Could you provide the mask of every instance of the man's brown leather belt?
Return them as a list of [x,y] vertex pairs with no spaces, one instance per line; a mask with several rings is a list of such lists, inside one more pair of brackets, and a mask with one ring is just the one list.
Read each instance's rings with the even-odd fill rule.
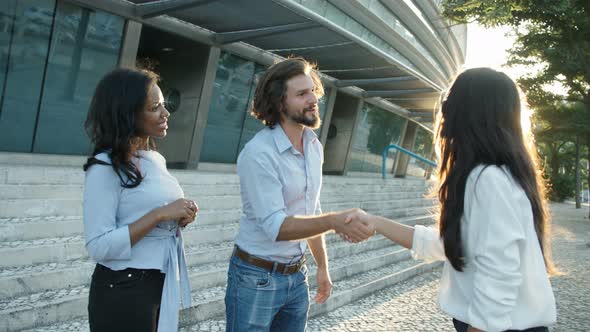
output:
[[272,272],[276,264],[276,270],[274,271],[284,274],[292,274],[298,272],[305,263],[306,261],[305,255],[296,263],[291,264],[287,264],[270,261],[259,258],[248,253],[242,250],[237,246],[235,246],[233,254],[234,255],[243,261],[256,266],[267,270]]

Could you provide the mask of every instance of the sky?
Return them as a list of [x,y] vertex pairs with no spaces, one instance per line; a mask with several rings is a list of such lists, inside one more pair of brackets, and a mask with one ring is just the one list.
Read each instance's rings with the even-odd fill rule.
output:
[[516,79],[523,74],[523,69],[511,68],[503,66],[507,60],[507,49],[511,48],[515,39],[504,35],[511,30],[508,28],[485,28],[476,24],[469,24],[467,36],[467,53],[464,68],[485,67],[490,67],[494,69],[502,71],[509,75],[511,78]]
[[[505,27],[493,28],[485,28],[477,24],[469,24],[467,36],[467,49],[466,60],[464,65],[465,69],[477,67],[489,67],[504,72],[514,80],[533,69],[528,69],[522,66],[510,68],[504,65],[508,58],[507,50],[512,47],[514,41],[514,37],[506,36],[510,29]],[[560,94],[566,94],[566,90],[559,84],[554,84],[547,87],[550,91]]]
[[[515,81],[523,74],[525,69],[516,67],[512,68],[504,65],[508,58],[507,50],[513,46],[514,38],[505,35],[511,29],[502,27],[498,28],[485,28],[476,24],[469,24],[467,36],[467,49],[466,60],[464,65],[465,69],[477,67],[490,67],[496,70],[504,72]],[[521,120],[523,129],[526,134],[530,134],[532,110],[526,107],[526,103],[523,103]]]

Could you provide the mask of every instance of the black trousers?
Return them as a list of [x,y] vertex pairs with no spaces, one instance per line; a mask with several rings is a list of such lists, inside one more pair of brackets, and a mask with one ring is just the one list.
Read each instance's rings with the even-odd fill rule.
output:
[[90,287],[88,308],[90,332],[106,332],[127,331],[148,332],[157,331],[160,304],[165,275],[158,270],[145,270],[130,268],[119,271],[114,271],[97,263],[93,274]]
[[[453,318],[453,323],[455,328],[457,332],[467,332],[469,325],[461,321],[454,319]],[[529,329],[521,330],[508,330],[504,332],[520,332],[518,331],[527,332],[547,332],[549,331],[547,327],[534,327]]]

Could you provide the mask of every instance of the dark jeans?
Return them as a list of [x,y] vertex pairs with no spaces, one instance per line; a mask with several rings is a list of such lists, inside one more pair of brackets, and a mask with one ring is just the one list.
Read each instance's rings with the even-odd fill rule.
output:
[[128,268],[120,271],[114,271],[104,266],[97,264],[92,277],[90,289],[88,307],[90,331],[95,332],[135,331],[142,332],[157,331],[157,326],[162,292],[165,275],[158,270]]
[[[461,321],[454,319],[453,318],[453,323],[455,328],[457,332],[467,332],[469,325]],[[508,330],[504,332],[520,332],[518,331],[527,332],[547,332],[549,331],[547,327],[532,327],[534,328],[530,328],[523,330]]]

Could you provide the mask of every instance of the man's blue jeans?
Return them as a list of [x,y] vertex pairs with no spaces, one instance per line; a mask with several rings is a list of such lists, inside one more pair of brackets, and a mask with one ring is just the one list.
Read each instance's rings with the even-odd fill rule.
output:
[[307,269],[304,265],[299,272],[288,275],[275,272],[271,272],[245,262],[232,255],[228,272],[228,279],[225,299],[227,324],[226,331],[230,332],[237,331],[261,331],[300,332],[305,330],[309,306],[309,288],[307,280]]

